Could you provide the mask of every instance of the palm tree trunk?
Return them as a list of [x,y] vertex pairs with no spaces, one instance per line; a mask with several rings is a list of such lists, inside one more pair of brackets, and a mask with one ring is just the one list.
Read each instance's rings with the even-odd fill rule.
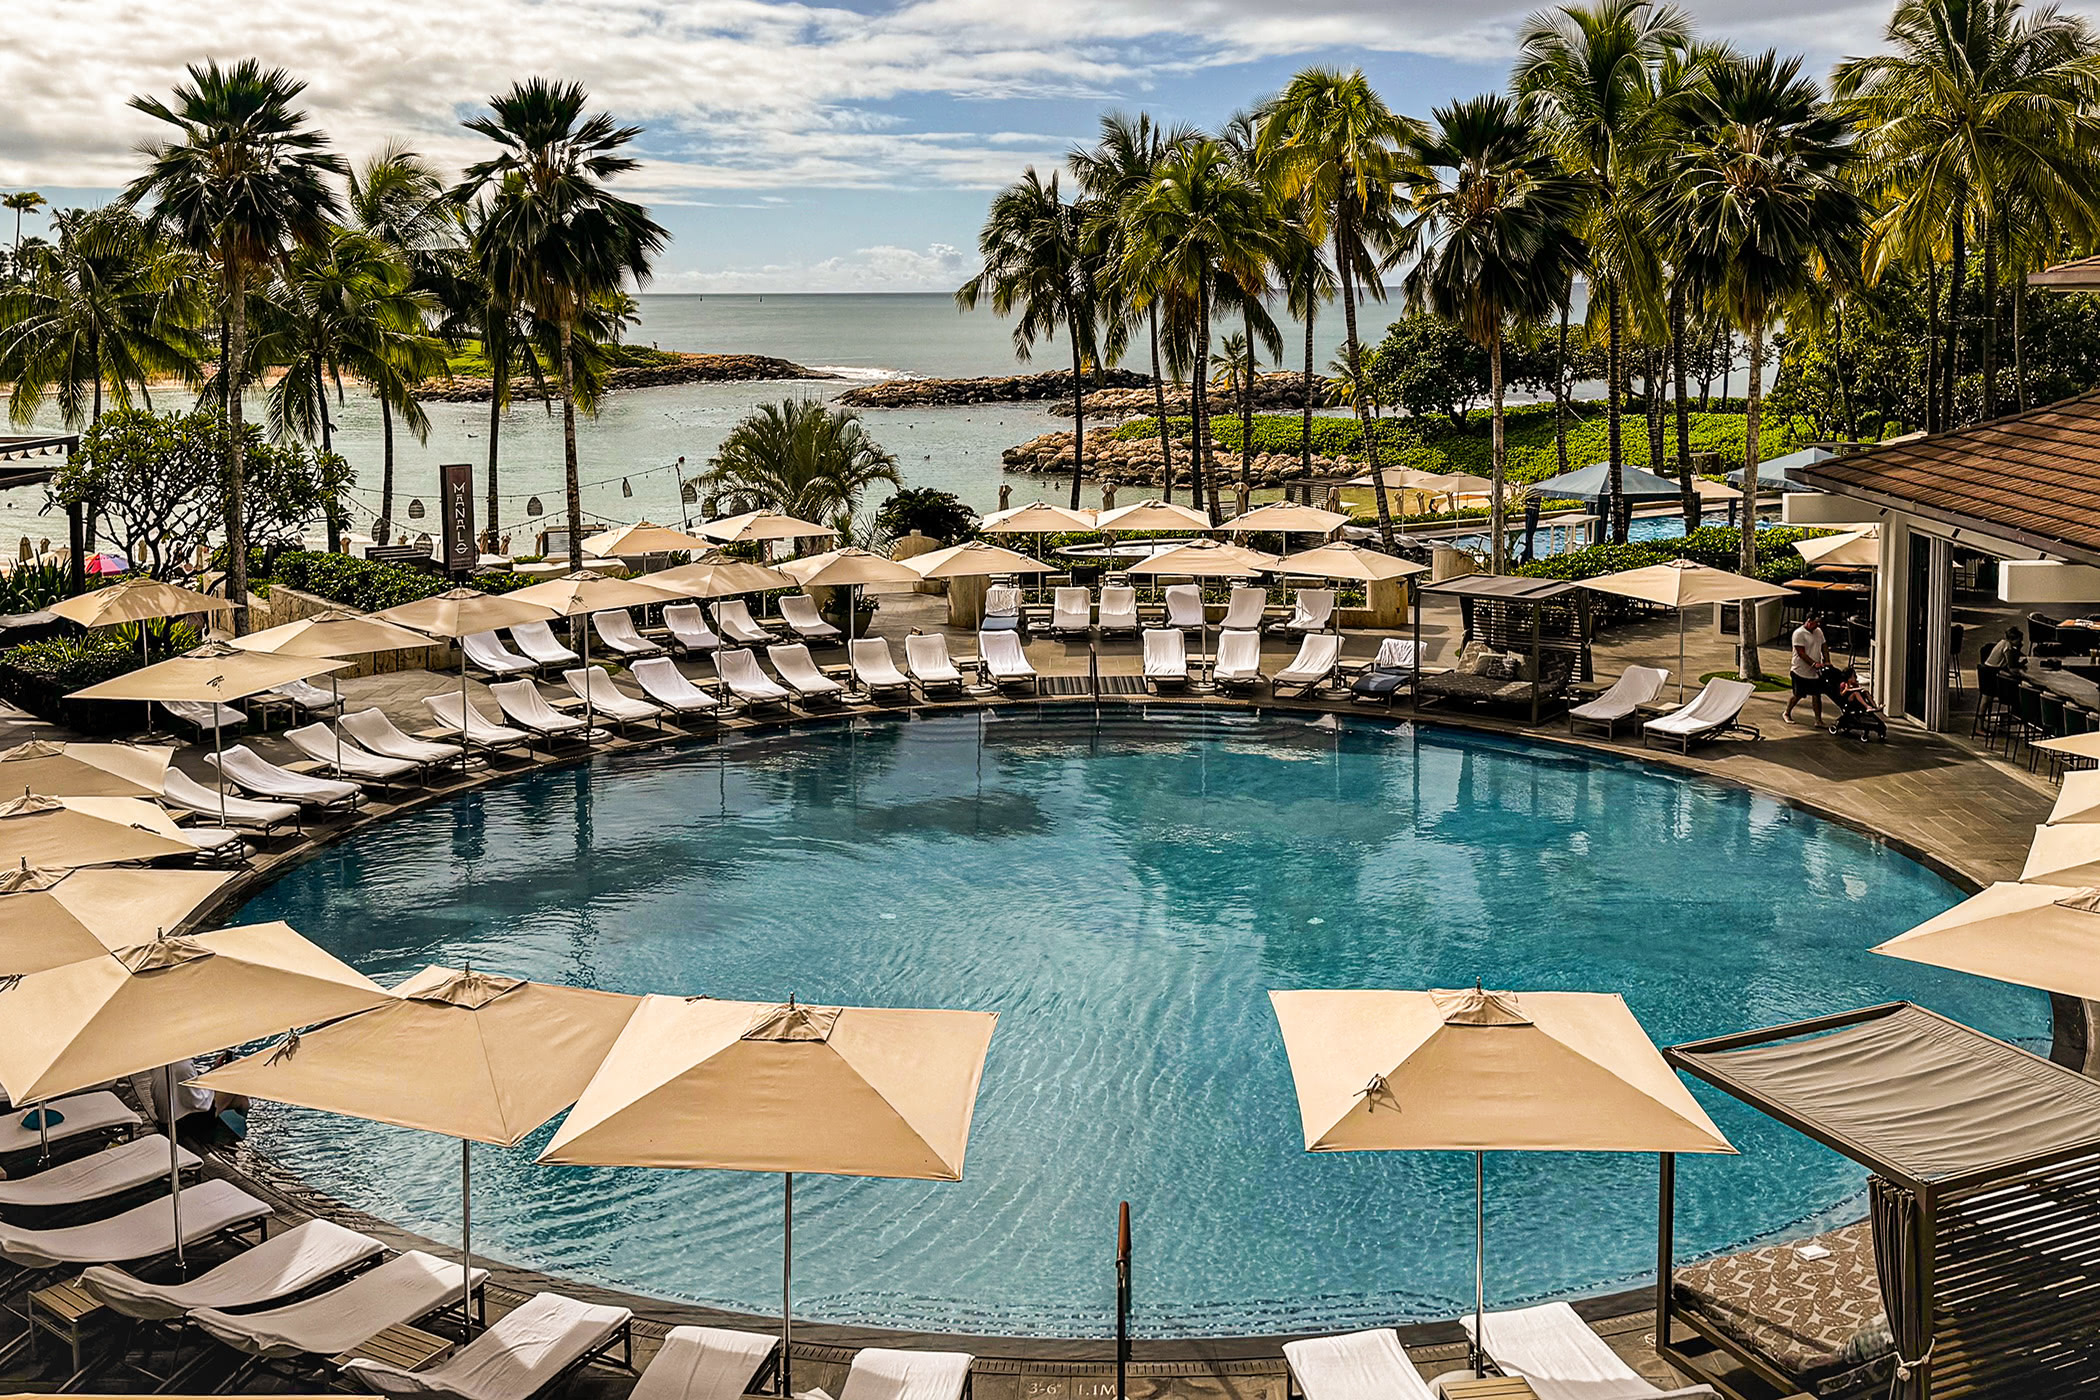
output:
[[2023,340],[2024,324],[2024,304],[2026,296],[2026,277],[2023,265],[2016,263],[2013,282],[2012,319],[2012,352],[2016,411],[2024,413],[2028,406],[2028,389],[2024,366]]
[[1388,553],[1395,549],[1395,535],[1388,491],[1379,465],[1369,409],[1369,397],[1362,378],[1353,275],[1347,255],[1349,228],[1348,208],[1345,200],[1338,212],[1335,233],[1335,259],[1340,280],[1345,322],[1345,345],[1351,383],[1354,387],[1355,410],[1361,433],[1363,450],[1372,482],[1381,539]]
[[572,572],[582,570],[581,542],[583,529],[573,379],[571,314],[565,309],[559,320],[560,389],[562,398],[569,564]]
[[1571,276],[1561,299],[1558,332],[1557,362],[1554,394],[1555,402],[1555,430],[1558,472],[1565,475],[1569,468],[1567,422],[1570,387],[1568,381],[1568,350],[1570,309],[1573,280]]
[[1491,495],[1489,511],[1489,524],[1491,540],[1491,573],[1500,574],[1506,569],[1506,529],[1504,492],[1506,457],[1502,328],[1498,314],[1489,345],[1490,379],[1492,414],[1491,430],[1492,440]]
[[1080,509],[1084,439],[1084,387],[1082,373],[1082,346],[1079,337],[1077,316],[1072,308],[1067,307],[1067,319],[1072,351],[1072,377],[1074,397],[1073,470],[1068,506],[1074,510]]
[[382,393],[379,398],[382,417],[382,439],[383,463],[381,511],[374,531],[377,542],[382,545],[390,542],[395,483],[395,458],[392,417],[390,403]]
[[[342,526],[338,500],[331,486],[324,491],[322,503],[327,553],[342,553]],[[316,362],[316,391],[323,458],[332,454],[332,434],[329,416],[324,372],[325,366]],[[332,475],[324,471],[324,478]]]
[[1153,306],[1148,313],[1150,337],[1151,359],[1155,404],[1162,458],[1162,501],[1172,502],[1174,471],[1164,383],[1162,373],[1157,307]]
[[1957,202],[1952,231],[1952,258],[1949,272],[1941,398],[1943,428],[1950,429],[1957,424],[1956,390],[1958,370],[1958,355],[1961,338],[1962,295],[1965,282],[1966,257],[1964,207],[1963,202]]
[[1666,458],[1662,387],[1666,366],[1662,351],[1650,348],[1643,350],[1644,409],[1649,439],[1650,471],[1659,474],[1664,471]]
[[[1741,524],[1740,573],[1754,577],[1757,564],[1756,525],[1758,474],[1760,459],[1760,418],[1762,383],[1762,359],[1765,329],[1760,317],[1749,330],[1750,352],[1745,422],[1745,472]],[[1756,601],[1739,602],[1739,674],[1742,679],[1756,681],[1762,676],[1754,625]]]
[[1688,409],[1688,384],[1686,362],[1686,293],[1681,281],[1672,288],[1670,307],[1670,353],[1674,395],[1674,413],[1677,442],[1677,460],[1681,507],[1687,536],[1698,529],[1701,519],[1700,502],[1693,484],[1689,438]]
[[486,510],[484,535],[489,553],[500,553],[499,520],[499,443],[508,367],[507,345],[501,360],[491,356],[492,373],[487,456]]
[[1983,313],[1981,363],[1983,418],[1987,420],[1997,416],[1996,370],[1996,343],[1998,286],[1998,231],[1987,224],[1984,233],[1984,261],[1980,291]]
[[226,359],[221,373],[229,438],[225,496],[228,561],[226,573],[228,601],[233,604],[232,625],[235,636],[247,634],[248,567],[245,510],[245,452],[243,384],[247,339],[244,274],[230,259],[223,283],[227,301]]
[[1308,283],[1304,335],[1304,376],[1302,387],[1301,485],[1306,494],[1307,504],[1311,504],[1311,440],[1315,390],[1314,385],[1315,364],[1314,327],[1316,311],[1314,288],[1310,279]]
[[1246,362],[1240,378],[1242,440],[1241,459],[1241,486],[1251,492],[1252,424],[1253,411],[1252,398],[1255,368],[1254,333],[1250,306],[1243,308],[1243,323],[1246,342]]
[[1927,280],[1928,330],[1925,361],[1925,376],[1927,393],[1925,430],[1929,434],[1939,433],[1943,425],[1939,387],[1940,383],[1939,364],[1941,333],[1941,310],[1938,263],[1934,260],[1930,267]]
[[1608,453],[1605,514],[1612,542],[1624,544],[1627,539],[1625,512],[1620,508],[1623,491],[1623,417],[1624,356],[1622,350],[1624,334],[1624,307],[1618,288],[1614,285],[1608,292]]
[[1219,512],[1214,458],[1211,449],[1207,373],[1210,337],[1209,305],[1210,284],[1207,272],[1199,276],[1197,292],[1197,324],[1194,362],[1197,368],[1191,379],[1194,464],[1192,470],[1197,509],[1209,511],[1214,520]]

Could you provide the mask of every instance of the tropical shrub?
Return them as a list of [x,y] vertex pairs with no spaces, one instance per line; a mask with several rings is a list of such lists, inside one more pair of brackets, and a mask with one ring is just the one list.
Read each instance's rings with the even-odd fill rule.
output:
[[[1707,526],[1680,538],[1600,544],[1524,564],[1514,571],[1519,575],[1575,581],[1668,562],[1681,558],[1735,573],[1740,563],[1741,530],[1727,526]],[[1827,530],[1784,527],[1759,530],[1757,577],[1769,583],[1784,583],[1802,575],[1808,563],[1791,547],[1801,540],[1831,533]]]
[[952,493],[929,488],[903,489],[889,497],[877,510],[873,521],[877,535],[895,539],[916,531],[930,538],[951,544],[963,542],[974,537],[980,524],[977,514]]
[[[400,565],[317,551],[287,550],[277,555],[272,564],[272,578],[283,585],[337,602],[361,611],[377,611],[430,597],[456,586],[453,580],[445,575]],[[534,582],[530,575],[505,573],[469,576],[464,585],[489,593],[506,593]]]

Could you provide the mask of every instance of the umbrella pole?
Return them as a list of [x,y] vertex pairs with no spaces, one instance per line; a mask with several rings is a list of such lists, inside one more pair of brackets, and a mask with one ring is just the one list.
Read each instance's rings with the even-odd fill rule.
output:
[[36,1106],[39,1132],[39,1168],[50,1164],[50,1152],[48,1132],[48,1100],[40,1100]]
[[169,1147],[169,1176],[171,1215],[178,1275],[187,1278],[184,1237],[181,1224],[179,1148],[177,1142],[177,1114],[174,1064],[164,1066],[166,1101],[163,1125],[167,1134]]
[[594,688],[590,683],[590,623],[586,616],[578,614],[575,625],[575,634],[580,640],[583,670],[585,675],[586,729],[584,737],[587,741],[595,741],[602,736],[597,732],[592,696]]
[[338,678],[335,673],[331,673],[331,693],[337,717],[335,725],[336,751],[336,770],[339,778],[342,774],[342,734],[341,730],[343,711]]
[[462,1261],[462,1322],[463,1334],[471,1335],[472,1324],[471,1199],[471,1140],[461,1138]]
[[1678,609],[1679,633],[1678,701],[1682,704],[1684,695],[1685,673],[1685,632],[1684,611],[1681,607]]
[[1476,1306],[1473,1342],[1472,1368],[1476,1375],[1485,1376],[1484,1314],[1484,1152],[1475,1151],[1476,1180]]
[[791,1290],[793,1173],[783,1173],[784,1215],[782,1289],[781,1350],[779,1370],[782,1396],[791,1396]]
[[226,776],[223,767],[222,732],[218,701],[212,701],[214,723],[213,727],[214,739],[215,768],[218,778],[221,824],[222,828],[228,827],[227,809]]

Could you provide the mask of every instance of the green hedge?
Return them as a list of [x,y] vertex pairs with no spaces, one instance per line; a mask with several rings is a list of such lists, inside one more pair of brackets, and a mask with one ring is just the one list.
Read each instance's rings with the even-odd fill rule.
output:
[[[1685,558],[1704,565],[1733,572],[1739,567],[1741,535],[1738,527],[1706,526],[1684,537],[1623,544],[1601,544],[1535,561],[1515,569],[1519,575],[1576,581]],[[1791,547],[1800,540],[1828,534],[1828,530],[1784,527],[1759,530],[1757,578],[1776,584],[1789,582],[1803,573],[1808,563]]]
[[[272,562],[272,578],[283,585],[329,599],[362,611],[373,612],[430,597],[454,587],[454,581],[443,575],[401,565],[378,562],[341,554],[297,550],[281,552]],[[464,584],[487,593],[506,593],[535,582],[532,576],[508,572],[470,576]]]

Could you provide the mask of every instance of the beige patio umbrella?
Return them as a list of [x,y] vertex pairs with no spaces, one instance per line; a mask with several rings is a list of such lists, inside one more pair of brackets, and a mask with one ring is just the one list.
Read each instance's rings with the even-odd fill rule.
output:
[[1306,990],[1269,992],[1289,1056],[1307,1151],[1469,1151],[1476,1167],[1476,1370],[1485,1309],[1484,1158],[1488,1151],[1730,1153],[1734,1150],[1661,1056],[1620,997],[1595,993],[1472,990]]
[[1806,560],[1817,565],[1879,566],[1880,558],[1880,528],[1878,524],[1871,524],[1839,534],[1828,535],[1797,541],[1793,548]]
[[790,1369],[793,1176],[802,1173],[960,1181],[983,1063],[997,1017],[993,1013],[947,1010],[848,1008],[648,996],[538,1161],[548,1163],[779,1172],[784,1186],[782,1394],[791,1394]]
[[45,794],[27,794],[0,802],[0,869],[45,868],[61,869],[142,861],[177,855],[195,855],[195,847],[128,825],[69,809],[61,798]]
[[[2043,740],[2034,741],[2031,747],[2042,750],[2062,753],[2083,758],[2100,758],[2100,732],[2090,732]],[[2066,777],[2077,775],[2076,770]]]
[[[1246,578],[1273,569],[1279,557],[1234,543],[1204,538],[1153,555],[1131,566],[1128,573],[1145,575],[1188,575],[1194,577]],[[1208,620],[1205,612],[1199,643],[1199,653],[1208,654]]]
[[203,1087],[439,1134],[460,1140],[464,1309],[471,1310],[471,1147],[476,1141],[510,1149],[578,1098],[640,1002],[638,997],[430,965],[394,988],[390,999],[370,1009],[287,1038],[192,1081]]
[[120,744],[66,743],[32,740],[0,754],[0,795],[32,791],[57,796],[159,797],[164,789],[164,775],[173,750],[162,747],[146,747]]
[[837,534],[833,529],[769,510],[759,510],[707,522],[694,527],[695,533],[717,542],[731,544],[749,543],[788,539],[831,537]]
[[794,586],[794,579],[776,568],[746,561],[725,560],[702,560],[648,575],[647,585],[671,597],[702,599],[723,597]]
[[[108,953],[0,982],[0,1022],[10,1029],[0,1040],[0,1085],[16,1103],[42,1101],[144,1071],[162,1069],[173,1117],[175,1062],[367,1009],[387,999],[387,992],[281,923],[265,923],[192,936],[143,939]],[[171,1198],[178,1267],[183,1259],[176,1133],[168,1122]]]
[[1584,580],[1583,588],[1672,607],[1677,613],[1679,638],[1678,695],[1682,701],[1685,683],[1685,609],[1696,606],[1792,596],[1789,589],[1680,558],[1675,560]]
[[2100,823],[2100,769],[2075,769],[2064,772],[2058,796],[2047,822],[2050,826],[2081,823]]
[[1302,533],[1329,536],[1350,522],[1350,515],[1289,502],[1275,502],[1254,509],[1225,523],[1221,528],[1227,533],[1240,534],[1255,532]]
[[848,592],[848,642],[852,642],[857,610],[855,603],[859,589],[870,587],[891,591],[907,590],[922,580],[921,576],[908,565],[855,547],[845,547],[821,554],[783,562],[779,568],[806,588],[819,586],[845,588]]
[[156,932],[174,929],[233,880],[233,872],[203,870],[19,867],[0,873],[0,978],[39,972],[150,939]]
[[1721,481],[1695,476],[1692,481],[1694,492],[1701,502],[1726,502],[1740,500],[1744,493],[1739,489]]
[[[243,650],[280,655],[341,658],[428,647],[429,637],[369,615],[341,608],[330,608],[303,619],[232,639],[230,644]],[[337,674],[330,673],[331,690],[340,711],[340,692]],[[343,738],[338,724],[335,731],[339,772]]]
[[[90,628],[96,628],[168,618],[234,611],[234,605],[224,598],[147,578],[135,577],[60,602],[51,608],[52,613]],[[141,666],[151,664],[148,638],[142,625],[139,635]],[[149,731],[151,726],[150,700],[147,705]]]
[[1270,568],[1281,575],[1314,577],[1340,581],[1372,583],[1406,578],[1431,571],[1427,566],[1351,543],[1336,542],[1281,557]]
[[2055,886],[2100,886],[2100,823],[2065,823],[2037,827],[2020,880]]
[[[214,705],[213,739],[215,756],[222,751],[222,733],[216,706],[298,680],[335,672],[353,664],[343,660],[252,652],[214,641],[153,665],[72,693],[69,698],[123,700],[208,702]],[[221,820],[224,825],[225,775],[220,768]]]
[[[468,588],[455,588],[437,595],[370,614],[376,619],[431,636],[454,641],[483,632],[527,622],[547,621],[559,615],[554,609],[507,594],[491,594]],[[467,660],[462,646],[460,656],[460,696],[463,726],[468,702]],[[462,731],[462,766],[477,765],[481,760],[466,758],[465,735]]]
[[2100,888],[1998,882],[1936,917],[1871,949],[1876,953],[2082,998],[2100,999]]
[[1215,528],[1208,513],[1186,506],[1154,500],[1148,500],[1097,514],[1095,525],[1102,532],[1189,530],[1206,532]]
[[1041,535],[1087,531],[1096,528],[1099,512],[1090,509],[1065,507],[1038,501],[989,514],[982,518],[979,531],[986,534],[1032,534]]
[[596,557],[606,558],[680,552],[705,552],[715,548],[715,542],[675,528],[660,526],[643,519],[635,524],[623,526],[586,538],[582,545],[583,551]]
[[[1385,468],[1380,474],[1389,490],[1397,489],[1402,492],[1401,512],[1403,521],[1407,514],[1406,499],[1408,495],[1443,497],[1454,513],[1460,496],[1492,494],[1494,484],[1491,479],[1464,473],[1434,473],[1406,467]],[[1343,483],[1349,487],[1370,488],[1376,484],[1372,476],[1366,472]]]
[[982,541],[971,541],[926,553],[905,562],[919,577],[930,580],[966,577],[985,577],[1007,573],[1049,572],[1052,566],[1038,559]]
[[[506,596],[517,601],[539,605],[572,620],[572,639],[578,642],[583,667],[590,666],[590,626],[586,616],[599,611],[660,605],[677,595],[635,580],[608,577],[587,571],[575,572],[520,589]],[[585,693],[586,723],[585,737],[595,740],[604,737],[604,732],[596,728],[594,710],[589,693]]]

